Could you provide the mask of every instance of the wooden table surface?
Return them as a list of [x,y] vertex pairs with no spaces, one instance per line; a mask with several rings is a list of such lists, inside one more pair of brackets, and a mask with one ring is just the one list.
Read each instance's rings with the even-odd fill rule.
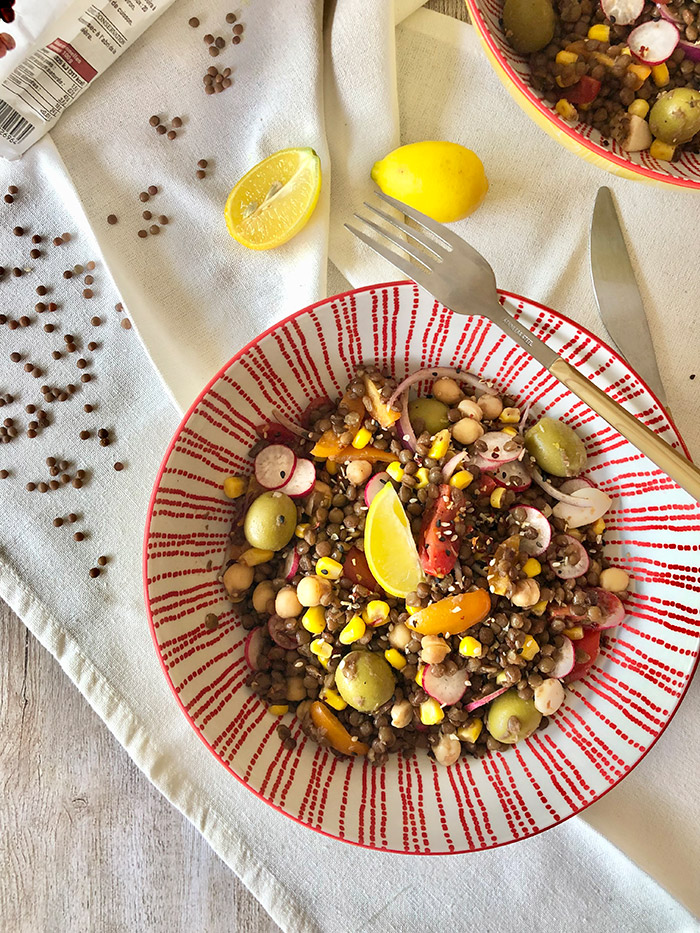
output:
[[[28,632],[11,610],[0,601],[0,787],[3,795],[0,823],[0,933],[157,933],[245,931],[249,933],[270,933],[279,929],[255,899],[209,847],[201,835],[161,795],[142,774],[51,657]],[[464,0],[430,0],[427,7],[466,20]]]

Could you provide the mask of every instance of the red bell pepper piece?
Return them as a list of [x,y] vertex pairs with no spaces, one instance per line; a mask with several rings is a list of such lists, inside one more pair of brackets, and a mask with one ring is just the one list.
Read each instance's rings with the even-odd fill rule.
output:
[[590,629],[584,629],[584,633],[583,638],[574,641],[575,650],[584,652],[589,658],[585,661],[577,662],[569,674],[564,677],[564,681],[568,683],[582,679],[586,675],[598,656],[600,647],[600,630]]
[[441,578],[449,574],[455,565],[461,544],[455,533],[455,524],[464,506],[465,498],[461,490],[443,483],[439,488],[439,496],[433,500],[422,521],[418,547],[421,566],[426,573]]
[[584,75],[577,83],[563,90],[560,96],[566,99],[573,104],[584,105],[591,104],[597,97],[600,92],[602,86],[600,81],[589,76]]

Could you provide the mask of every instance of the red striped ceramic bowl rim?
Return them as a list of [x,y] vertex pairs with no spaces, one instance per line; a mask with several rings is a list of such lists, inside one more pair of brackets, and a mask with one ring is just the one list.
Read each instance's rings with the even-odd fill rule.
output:
[[595,157],[621,169],[647,180],[694,189],[700,188],[700,156],[684,152],[675,163],[663,162],[651,157],[648,151],[637,153],[628,153],[620,149],[614,140],[608,139],[609,146],[602,145],[600,132],[582,123],[573,126],[562,119],[529,83],[529,67],[525,58],[517,53],[506,40],[500,20],[503,7],[503,0],[465,0],[475,28],[500,66],[502,77],[510,81],[515,89],[538,111],[555,130],[582,146]]
[[[145,596],[155,647],[177,701],[200,738],[226,769],[267,803],[310,828],[345,841],[386,851],[420,854],[449,854],[487,849],[534,835],[580,812],[617,784],[655,743],[683,698],[698,660],[700,577],[698,570],[700,518],[698,505],[490,322],[454,315],[409,281],[358,289],[317,303],[280,322],[240,351],[210,382],[184,418],[166,452],[152,493],[144,541]],[[535,416],[547,413],[568,421],[586,439],[589,478],[616,498],[607,520],[608,549],[615,562],[628,569],[636,581],[625,622],[613,632],[587,680],[571,686],[565,705],[545,729],[506,753],[495,753],[482,760],[462,759],[450,769],[440,768],[423,753],[409,759],[395,755],[383,766],[373,767],[363,759],[342,760],[305,738],[292,716],[284,717],[298,745],[285,751],[275,731],[279,722],[245,686],[244,632],[217,579],[234,507],[220,493],[224,476],[252,469],[248,452],[273,405],[293,418],[319,395],[336,396],[360,362],[374,361],[398,378],[420,366],[458,365],[491,378],[521,402],[531,401]],[[592,334],[550,309],[504,292],[502,298],[521,321],[674,446],[683,444],[664,409],[623,360]],[[209,633],[203,623],[208,611],[220,615],[220,628]]]

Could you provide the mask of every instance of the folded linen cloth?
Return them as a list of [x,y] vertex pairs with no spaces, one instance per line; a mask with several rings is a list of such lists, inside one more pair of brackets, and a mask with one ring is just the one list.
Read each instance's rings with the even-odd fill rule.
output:
[[[178,3],[65,116],[52,135],[13,167],[1,166],[2,181],[20,186],[24,223],[33,232],[73,231],[72,243],[49,252],[37,274],[58,284],[60,332],[89,336],[91,314],[103,316],[91,383],[77,402],[100,400],[94,427],[109,423],[115,439],[109,448],[77,448],[76,401],[56,405],[51,433],[40,446],[25,438],[1,449],[12,475],[0,483],[7,518],[0,529],[0,592],[53,654],[150,780],[194,823],[285,930],[442,930],[447,922],[503,931],[515,928],[672,931],[700,929],[687,911],[587,824],[587,819],[697,914],[700,910],[696,889],[698,804],[689,794],[698,754],[687,742],[700,702],[695,688],[655,750],[622,785],[584,815],[520,845],[476,855],[421,859],[363,851],[314,834],[264,805],[229,776],[199,742],[170,695],[150,642],[140,591],[140,539],[150,485],[178,415],[157,376],[182,408],[241,344],[276,318],[326,294],[328,243],[334,286],[345,275],[355,285],[397,276],[342,233],[342,223],[372,192],[366,175],[372,162],[399,141],[449,137],[477,149],[493,185],[484,208],[457,228],[492,260],[502,285],[549,303],[597,329],[584,269],[585,233],[596,187],[610,182],[616,191],[643,270],[653,270],[653,279],[641,282],[672,404],[692,448],[700,449],[684,375],[691,370],[697,344],[683,326],[684,303],[698,299],[698,282],[682,278],[673,217],[691,206],[689,195],[615,181],[564,152],[528,123],[494,79],[469,27],[421,11],[394,31],[389,3],[338,0],[322,19],[321,3],[266,1],[242,7],[246,38],[237,48],[235,89],[199,103],[205,62],[185,23],[190,12]],[[272,254],[245,254],[227,239],[220,211],[230,184],[261,156],[291,144],[314,145],[323,159],[326,187],[313,222],[298,239]],[[22,489],[26,478],[40,479],[47,452],[91,470],[91,482],[42,495]],[[160,186],[156,209],[172,218],[161,236],[140,242],[140,192],[151,183]],[[91,259],[97,262],[95,298],[86,304],[60,271]],[[185,119],[183,137],[168,145],[146,123],[153,111]],[[79,510],[90,537],[80,544],[51,524],[53,516]],[[31,376],[19,377],[3,363],[3,384],[21,382],[21,403],[38,394]],[[112,307],[122,299],[156,368]],[[35,284],[34,274],[14,284],[24,290],[16,309],[27,306]],[[21,254],[7,224],[0,237],[6,257]],[[218,2],[209,6],[203,29],[222,20],[227,7]],[[38,359],[48,361],[56,336],[38,335]],[[193,179],[196,161],[204,156],[214,169],[200,184]],[[99,553],[111,558],[99,579],[87,575]],[[28,332],[1,333],[9,354]],[[51,380],[69,379],[72,363],[62,359]],[[45,574],[45,554],[55,554],[52,575]],[[105,223],[109,212],[121,218],[114,228]],[[518,236],[516,250],[504,231]],[[659,327],[662,312],[672,327]],[[680,846],[687,858],[672,859]]]

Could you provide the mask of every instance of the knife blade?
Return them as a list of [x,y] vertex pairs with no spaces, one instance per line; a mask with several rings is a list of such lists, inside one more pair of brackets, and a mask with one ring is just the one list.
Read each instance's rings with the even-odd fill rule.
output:
[[611,191],[608,187],[601,187],[596,198],[590,230],[590,265],[594,291],[601,319],[609,335],[622,354],[647,384],[662,404],[667,407],[667,398],[658,367],[649,327],[642,300],[620,226]]

